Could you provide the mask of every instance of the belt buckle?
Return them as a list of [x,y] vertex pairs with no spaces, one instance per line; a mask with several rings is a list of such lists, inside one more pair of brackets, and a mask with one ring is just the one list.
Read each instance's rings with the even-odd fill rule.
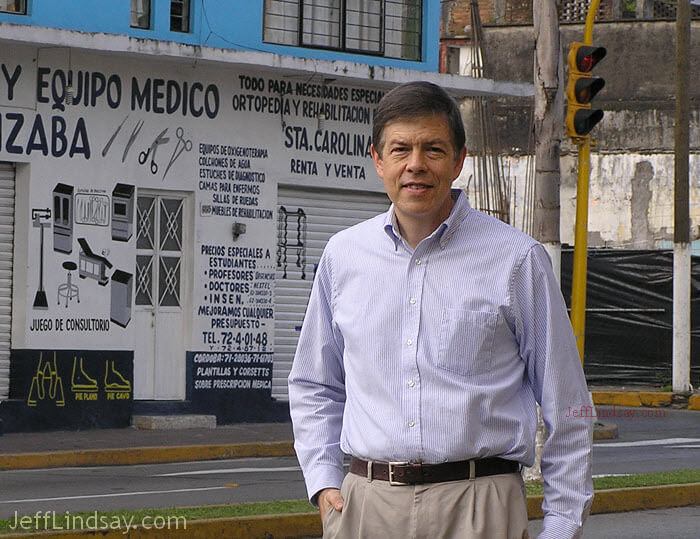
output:
[[398,481],[394,480],[394,466],[405,465],[411,464],[407,461],[393,461],[388,463],[388,474],[389,484],[392,486],[402,486],[409,485],[410,483]]

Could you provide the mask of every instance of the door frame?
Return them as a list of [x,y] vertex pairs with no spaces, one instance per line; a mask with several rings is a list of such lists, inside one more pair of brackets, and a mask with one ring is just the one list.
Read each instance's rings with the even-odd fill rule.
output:
[[[182,337],[181,361],[176,364],[178,369],[177,381],[178,387],[173,395],[158,395],[156,379],[158,375],[157,362],[159,334],[157,320],[158,312],[173,312],[173,307],[160,307],[158,297],[153,308],[136,305],[136,290],[134,290],[134,312],[152,311],[154,316],[153,333],[154,342],[153,377],[149,384],[150,389],[148,396],[134,397],[138,400],[184,400],[186,395],[186,354],[191,346],[192,310],[194,254],[194,193],[190,191],[143,188],[137,187],[136,194],[136,206],[139,196],[152,196],[156,198],[157,221],[160,226],[160,207],[159,202],[161,198],[174,198],[183,200],[182,217],[182,246],[180,266],[180,298],[181,326],[179,330]],[[138,211],[135,211],[136,227],[136,235],[138,238]],[[134,261],[136,269],[136,257],[140,251],[135,247]],[[167,338],[168,334],[172,335],[172,330],[166,333],[162,338]]]

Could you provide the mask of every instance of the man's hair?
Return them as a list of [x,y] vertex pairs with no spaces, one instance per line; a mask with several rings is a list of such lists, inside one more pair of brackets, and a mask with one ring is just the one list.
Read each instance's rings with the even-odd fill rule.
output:
[[465,132],[459,108],[453,99],[439,86],[429,82],[421,81],[416,81],[403,84],[396,87],[383,96],[378,105],[374,115],[372,137],[373,143],[376,150],[381,156],[384,144],[384,128],[391,122],[408,120],[423,116],[444,115],[449,125],[451,138],[456,156],[461,151],[465,144]]

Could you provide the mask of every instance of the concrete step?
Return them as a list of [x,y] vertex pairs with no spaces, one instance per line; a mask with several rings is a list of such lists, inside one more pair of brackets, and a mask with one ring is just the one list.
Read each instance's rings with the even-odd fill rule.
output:
[[132,424],[134,428],[146,430],[162,430],[198,428],[204,428],[213,429],[217,427],[216,415],[178,414],[176,415],[136,415],[132,416]]

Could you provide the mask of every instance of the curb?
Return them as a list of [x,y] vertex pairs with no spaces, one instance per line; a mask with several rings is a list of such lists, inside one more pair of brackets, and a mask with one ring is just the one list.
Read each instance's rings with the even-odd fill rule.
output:
[[[149,530],[141,528],[129,532],[129,537],[135,539],[148,539],[164,537],[173,538],[197,538],[226,537],[234,539],[260,539],[320,537],[322,533],[322,527],[318,512],[287,515],[266,515],[193,521],[187,522],[187,529],[173,530]],[[700,482],[683,485],[670,485],[603,490],[596,491],[590,514],[609,513],[696,505],[700,504]],[[116,530],[75,532],[71,531],[34,533],[33,536],[42,538],[81,539],[88,537],[101,537],[109,539],[124,538],[124,531]],[[541,507],[543,495],[527,497],[528,519],[543,518]],[[10,535],[0,535],[4,539],[15,539],[28,538],[29,534],[14,534]]]
[[186,462],[202,460],[217,460],[233,458],[291,456],[295,454],[292,441],[210,445],[172,446],[107,449],[73,450],[38,453],[21,453],[0,455],[0,470],[49,468],[62,467],[122,465]]
[[[594,405],[612,405],[622,407],[669,407],[673,404],[674,392],[648,391],[591,391]],[[700,411],[700,394],[694,393],[689,396],[687,400],[687,406],[683,405],[679,408],[689,410]]]
[[592,391],[593,401],[595,405],[611,405],[629,407],[638,407],[642,406],[657,407],[663,404],[670,405],[673,396],[672,392],[627,391],[626,391]]

